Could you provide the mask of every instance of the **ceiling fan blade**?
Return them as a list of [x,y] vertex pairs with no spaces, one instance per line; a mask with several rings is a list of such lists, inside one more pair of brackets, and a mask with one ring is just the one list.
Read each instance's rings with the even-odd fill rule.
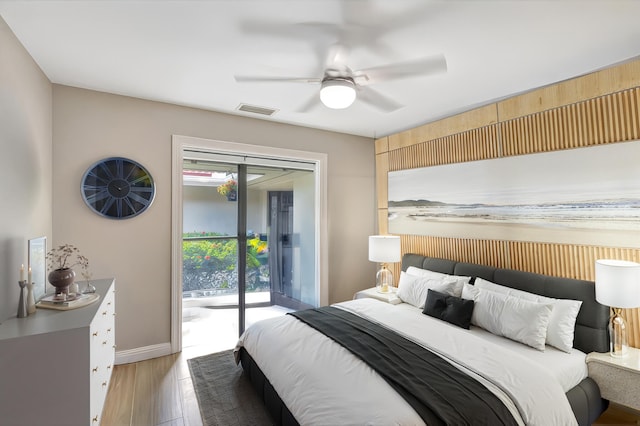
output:
[[304,77],[295,77],[273,76],[249,76],[236,75],[234,78],[236,82],[285,82],[308,83],[321,83],[322,79],[313,77],[306,78]]
[[318,106],[320,102],[319,94],[317,93],[312,96],[303,104],[298,108],[297,107],[296,112],[303,113],[305,113],[310,111]]
[[447,71],[447,62],[443,54],[434,56],[408,61],[385,65],[359,70],[354,72],[354,77],[358,79],[358,83],[364,85],[370,84],[376,82],[435,74]]
[[378,109],[385,112],[393,112],[405,106],[401,104],[375,90],[370,87],[359,87],[357,97],[357,99]]
[[337,43],[330,46],[327,50],[325,58],[325,64],[324,68],[331,68],[342,67],[346,66],[347,61],[349,54],[349,50],[347,46],[339,43]]

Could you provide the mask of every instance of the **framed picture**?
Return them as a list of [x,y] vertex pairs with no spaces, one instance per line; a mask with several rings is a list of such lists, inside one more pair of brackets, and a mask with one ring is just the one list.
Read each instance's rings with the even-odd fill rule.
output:
[[395,171],[388,173],[388,232],[392,234],[428,235],[440,237],[563,243],[620,247],[640,247],[640,222],[637,217],[640,210],[640,169],[637,164],[640,153],[640,140],[580,148]]
[[35,284],[33,289],[36,303],[46,294],[46,237],[39,237],[28,240],[28,260],[29,268],[31,268],[32,282]]

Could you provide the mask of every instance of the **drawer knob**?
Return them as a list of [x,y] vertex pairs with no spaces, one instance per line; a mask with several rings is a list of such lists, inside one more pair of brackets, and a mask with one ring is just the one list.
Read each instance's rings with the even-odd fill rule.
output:
[[91,370],[95,373],[98,371],[98,367],[95,367]]
[[111,332],[111,328],[109,328],[108,327],[107,332]]
[[110,370],[112,366],[110,365],[108,365],[107,368],[107,370]]
[[103,314],[103,316],[107,314],[107,311],[103,311],[102,316]]
[[102,382],[102,387],[106,387],[107,383],[106,381],[104,382]]
[[102,344],[105,345],[107,344],[107,341],[103,341]]
[[96,332],[98,331],[94,332],[91,334],[95,337],[99,336],[98,335],[98,332]]
[[92,418],[92,423],[94,423],[98,422],[98,416],[96,416]]
[[114,349],[118,348],[116,347],[118,346],[114,344],[112,347]]

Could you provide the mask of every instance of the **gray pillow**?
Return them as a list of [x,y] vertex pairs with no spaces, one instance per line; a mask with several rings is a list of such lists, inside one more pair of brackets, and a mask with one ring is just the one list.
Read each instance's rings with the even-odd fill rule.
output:
[[474,301],[460,298],[429,289],[423,312],[425,314],[445,321],[469,330],[474,306]]

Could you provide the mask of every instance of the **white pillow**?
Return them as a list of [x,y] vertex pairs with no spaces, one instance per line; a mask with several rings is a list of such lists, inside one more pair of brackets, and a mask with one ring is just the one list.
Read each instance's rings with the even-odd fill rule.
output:
[[463,276],[452,275],[419,268],[411,266],[407,268],[406,274],[413,276],[426,277],[434,279],[441,279],[447,277],[455,277],[457,281],[454,291],[453,296],[460,297],[462,292],[462,288],[465,283],[469,283],[471,277]]
[[449,274],[442,273],[425,269],[417,268],[419,267],[410,266],[409,268],[408,266],[406,273],[410,275],[417,276],[423,276],[437,278],[437,277],[450,276]]
[[558,299],[547,297],[500,285],[480,278],[476,278],[475,283],[476,287],[481,288],[531,301],[542,303],[550,303],[553,307],[547,331],[546,343],[563,351],[570,353],[573,347],[574,334],[576,319],[582,303],[582,301],[563,299]]
[[474,300],[474,308],[471,319],[471,323],[492,333],[501,336],[520,342],[544,352],[548,325],[552,310],[552,305],[530,301],[513,296],[499,293],[475,287],[465,283],[461,298]]
[[401,271],[398,288],[397,295],[403,302],[408,303],[421,309],[424,307],[429,289],[448,294],[453,295],[459,285],[459,281],[457,277],[444,274],[444,276],[435,278],[410,275]]

